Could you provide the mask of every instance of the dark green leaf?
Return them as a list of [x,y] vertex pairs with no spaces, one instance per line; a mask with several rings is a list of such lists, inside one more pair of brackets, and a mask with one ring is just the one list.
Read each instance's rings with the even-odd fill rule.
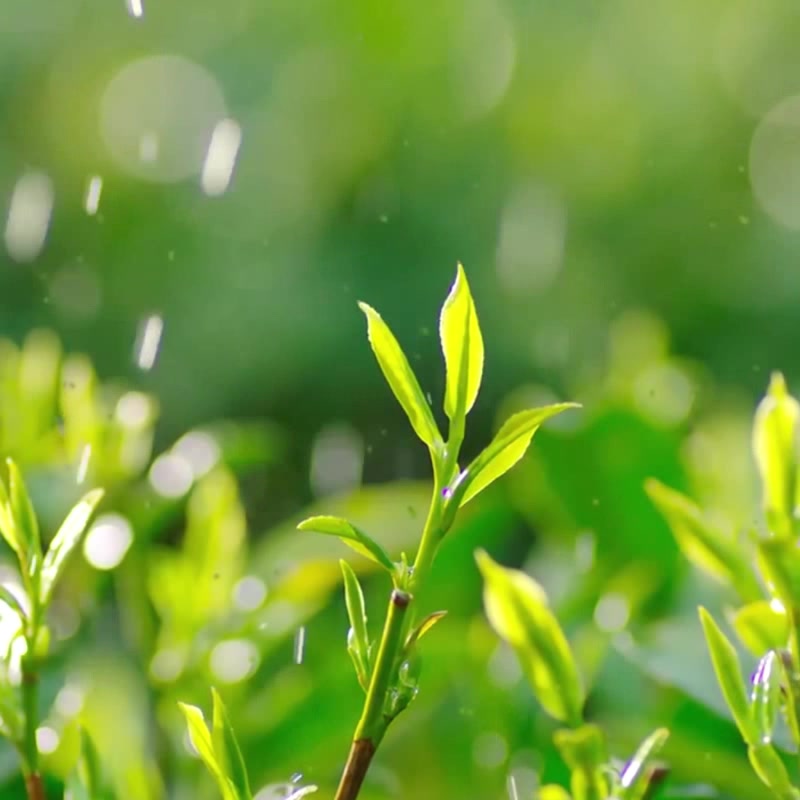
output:
[[344,519],[331,516],[315,516],[304,520],[297,526],[298,530],[315,532],[335,536],[352,549],[383,567],[392,574],[395,570],[395,566],[391,559],[381,546],[365,533]]
[[458,425],[463,425],[463,420],[473,406],[479,390],[483,371],[484,347],[476,310],[463,267],[459,262],[456,279],[443,306],[440,317],[440,338],[446,365],[446,385],[444,403],[444,410],[450,420],[456,420]]
[[712,526],[703,516],[699,508],[686,497],[651,478],[645,485],[647,493],[666,519],[681,550],[690,561],[708,574],[724,583],[730,583],[746,601],[760,597],[761,593],[753,574],[750,564],[738,544]]
[[536,581],[521,571],[505,568],[494,562],[486,552],[481,550],[476,553],[476,559],[484,580],[484,603],[487,616],[496,633],[513,647],[538,700],[546,711],[556,719],[576,726],[581,724],[584,692],[573,656],[563,632],[548,605],[545,593]]
[[380,367],[395,396],[404,410],[419,438],[433,450],[438,450],[442,444],[442,438],[439,432],[430,407],[400,346],[388,326],[374,309],[362,302],[358,306],[367,317],[369,340]]

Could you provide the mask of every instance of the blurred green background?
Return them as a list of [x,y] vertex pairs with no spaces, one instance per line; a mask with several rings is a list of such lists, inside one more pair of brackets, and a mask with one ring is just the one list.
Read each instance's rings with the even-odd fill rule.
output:
[[[184,743],[176,699],[209,705],[208,683],[219,685],[242,737],[256,786],[276,785],[258,799],[279,798],[293,775],[331,795],[361,700],[344,648],[346,623],[337,574],[342,547],[292,530],[311,507],[331,514],[343,507],[397,554],[413,548],[427,505],[428,461],[373,362],[356,300],[372,303],[394,329],[438,412],[444,381],[437,334],[437,312],[461,259],[468,273],[486,340],[485,384],[468,426],[467,451],[477,453],[505,414],[524,404],[572,398],[585,409],[549,424],[522,465],[465,515],[437,562],[435,588],[421,602],[452,612],[425,644],[421,695],[391,732],[363,794],[369,798],[530,798],[536,778],[563,780],[544,720],[511,658],[483,621],[473,549],[480,545],[543,581],[580,654],[594,710],[622,759],[656,724],[672,727],[670,796],[762,797],[722,703],[699,637],[696,602],[721,608],[726,598],[682,564],[670,535],[641,489],[650,474],[694,494],[726,524],[743,528],[757,516],[757,492],[748,448],[751,412],[772,368],[796,376],[796,299],[800,290],[800,17],[790,0],[616,0],[604,3],[443,0],[437,4],[346,2],[4,0],[0,13],[0,187],[5,213],[0,264],[0,334],[21,345],[32,329],[52,329],[68,352],[88,353],[106,387],[93,395],[83,361],[60,370],[56,341],[34,336],[19,355],[5,344],[3,448],[23,462],[50,530],[79,490],[74,476],[110,486],[105,533],[130,526],[133,542],[113,576],[78,566],[62,607],[65,633],[52,669],[53,780],[69,768],[76,716],[89,720],[120,798],[213,797]],[[71,422],[69,392],[78,384],[98,418]],[[373,623],[382,615],[386,586],[379,576],[367,583]],[[67,447],[52,445],[46,435],[59,417],[75,435]]]

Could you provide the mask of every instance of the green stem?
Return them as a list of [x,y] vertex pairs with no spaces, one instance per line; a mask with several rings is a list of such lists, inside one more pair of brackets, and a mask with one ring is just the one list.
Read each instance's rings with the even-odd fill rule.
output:
[[29,641],[28,650],[22,660],[21,666],[22,674],[22,683],[21,687],[24,713],[24,732],[23,747],[25,770],[25,782],[29,800],[45,800],[44,788],[39,770],[39,757],[36,736],[38,725],[38,697],[39,677],[35,667],[35,655],[32,651],[33,643]]
[[409,593],[394,588],[391,595],[381,640],[361,717],[355,731],[352,745],[336,795],[334,800],[353,800],[357,797],[373,756],[391,720],[385,713],[385,705],[404,640],[406,613],[412,598]]

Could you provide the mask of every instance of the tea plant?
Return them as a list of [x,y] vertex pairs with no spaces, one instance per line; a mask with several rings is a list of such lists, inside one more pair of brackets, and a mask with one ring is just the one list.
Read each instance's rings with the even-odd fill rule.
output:
[[46,616],[56,588],[70,558],[80,543],[92,515],[103,496],[103,490],[96,489],[88,492],[69,513],[47,548],[43,547],[38,520],[20,472],[13,460],[6,461],[7,481],[0,480],[0,532],[17,557],[19,583],[15,586],[3,585],[0,589],[0,652],[3,661],[0,676],[0,731],[17,749],[22,765],[28,797],[32,800],[44,800],[45,794],[39,764],[37,733],[39,722],[39,705],[38,690],[40,665],[48,655],[50,637]]
[[483,550],[477,552],[476,559],[484,580],[484,606],[490,623],[500,637],[513,648],[540,705],[552,718],[567,726],[555,732],[554,743],[571,772],[570,793],[556,784],[544,785],[539,792],[539,800],[646,800],[651,797],[667,772],[653,761],[669,735],[667,729],[659,728],[645,740],[622,770],[617,771],[609,761],[605,736],[598,726],[586,721],[584,715],[585,693],[574,657],[566,638],[548,603],[545,592],[535,580],[524,572],[500,566]]
[[690,499],[654,480],[648,482],[647,491],[668,522],[682,551],[695,565],[739,595],[741,606],[726,615],[741,644],[760,661],[747,687],[736,648],[706,608],[699,609],[703,631],[723,697],[746,744],[749,760],[756,773],[777,799],[796,800],[800,797],[800,781],[795,770],[791,770],[775,743],[782,723],[795,748],[800,748],[800,564],[798,503],[800,488],[798,481],[800,404],[788,392],[783,376],[775,373],[754,417],[752,444],[762,486],[763,526],[737,538],[729,535],[713,523]]
[[364,597],[356,575],[346,562],[341,562],[350,627],[347,636],[347,648],[366,697],[335,800],[353,800],[357,797],[374,755],[393,720],[408,706],[418,692],[419,669],[418,642],[447,613],[441,610],[421,617],[414,601],[427,580],[439,545],[453,524],[459,509],[512,467],[524,455],[537,428],[549,418],[576,405],[566,402],[516,413],[504,423],[488,446],[464,468],[459,465],[467,417],[478,395],[483,371],[484,347],[474,301],[462,265],[440,312],[439,330],[446,371],[444,410],[449,422],[447,439],[442,436],[431,408],[404,353],[387,324],[375,310],[365,303],[358,304],[367,319],[369,341],[382,372],[415,432],[429,450],[433,473],[433,490],[428,513],[413,561],[404,552],[396,562],[373,537],[344,519],[330,516],[314,516],[302,522],[298,528],[339,537],[345,544],[374,562],[390,576],[393,585],[380,637],[374,641],[369,634]]

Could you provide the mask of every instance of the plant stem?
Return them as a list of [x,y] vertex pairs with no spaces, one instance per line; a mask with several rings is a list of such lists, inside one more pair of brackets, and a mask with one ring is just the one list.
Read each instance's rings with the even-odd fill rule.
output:
[[395,670],[397,658],[401,650],[404,639],[406,612],[411,601],[411,594],[394,588],[391,596],[377,657],[361,717],[355,731],[352,746],[334,800],[353,800],[357,797],[373,756],[391,720],[385,713],[385,702]]
[[22,682],[21,688],[24,712],[24,736],[23,747],[25,767],[25,782],[29,800],[45,800],[45,794],[44,787],[39,770],[38,748],[36,738],[38,723],[38,691],[39,679],[34,663],[33,642],[29,642],[29,648],[21,660]]

